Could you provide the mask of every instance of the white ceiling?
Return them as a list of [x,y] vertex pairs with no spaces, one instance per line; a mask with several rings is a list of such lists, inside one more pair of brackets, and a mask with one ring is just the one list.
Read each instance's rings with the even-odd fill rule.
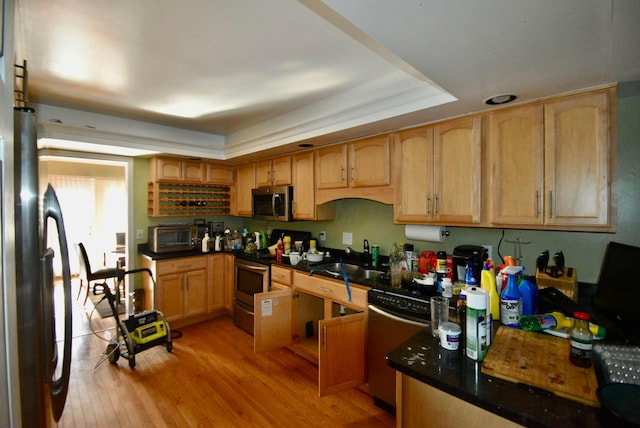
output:
[[495,94],[516,93],[522,101],[608,83],[640,80],[640,2],[636,0],[401,0],[117,0],[90,2],[83,0],[16,0],[16,60],[27,60],[29,96],[45,126],[41,135],[102,145],[152,148],[169,153],[229,159],[279,147],[284,151],[301,141],[321,144],[390,130],[486,109],[483,100]]

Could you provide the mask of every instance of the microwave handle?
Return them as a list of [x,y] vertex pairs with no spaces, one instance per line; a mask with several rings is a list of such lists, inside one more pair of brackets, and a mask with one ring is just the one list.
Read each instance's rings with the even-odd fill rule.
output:
[[273,216],[278,216],[277,204],[280,202],[280,195],[276,193],[274,193],[272,197],[272,210]]

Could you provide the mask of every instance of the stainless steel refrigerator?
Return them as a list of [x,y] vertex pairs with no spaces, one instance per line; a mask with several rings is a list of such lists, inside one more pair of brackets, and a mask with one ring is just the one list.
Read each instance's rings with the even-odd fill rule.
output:
[[[54,189],[49,185],[44,193],[40,193],[36,131],[36,116],[33,108],[23,107],[14,110],[14,129],[13,186],[3,186],[2,200],[5,204],[14,202],[14,219],[4,219],[2,226],[3,242],[3,266],[8,260],[6,253],[15,253],[15,283],[6,280],[8,276],[3,276],[4,291],[8,294],[15,293],[17,329],[17,357],[13,349],[6,349],[9,370],[16,370],[12,362],[17,358],[19,374],[19,388],[12,384],[7,388],[12,411],[19,407],[19,415],[12,415],[11,423],[21,422],[21,426],[50,426],[60,419],[66,400],[70,371],[72,330],[71,282],[67,242],[61,210]],[[54,263],[62,269],[62,292],[54,293]],[[47,242],[50,236],[55,236],[54,242]]]

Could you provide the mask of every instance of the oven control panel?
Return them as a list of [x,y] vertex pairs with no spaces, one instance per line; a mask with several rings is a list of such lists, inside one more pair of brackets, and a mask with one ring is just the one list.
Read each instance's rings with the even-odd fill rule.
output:
[[372,305],[402,313],[405,313],[414,317],[422,319],[429,319],[430,315],[430,306],[428,297],[422,298],[418,298],[411,296],[403,295],[376,289],[372,289],[368,291],[368,303]]

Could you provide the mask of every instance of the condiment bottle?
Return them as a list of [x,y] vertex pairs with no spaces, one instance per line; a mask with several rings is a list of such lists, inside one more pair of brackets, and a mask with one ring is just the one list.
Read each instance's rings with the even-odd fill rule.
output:
[[277,242],[276,253],[276,260],[279,262],[283,261],[282,260],[282,255],[284,251],[284,246],[282,241],[283,240],[279,238]]
[[379,245],[373,245],[372,248],[372,267],[376,268],[378,267],[379,257]]
[[574,312],[575,322],[573,327],[570,332],[570,353],[569,357],[571,362],[575,365],[582,367],[590,367],[592,363],[593,336],[588,326],[589,316],[586,312]]
[[445,251],[438,251],[436,254],[437,259],[436,264],[436,276],[438,289],[438,293],[442,294],[442,280],[446,277],[447,273],[447,268],[446,264],[447,260],[447,256]]
[[442,295],[444,297],[450,298],[454,295],[452,293],[453,285],[450,278],[446,277],[444,277],[442,283],[442,290],[443,288]]
[[208,252],[209,250],[209,236],[208,232],[205,232],[204,236],[201,243],[202,248],[202,252]]
[[284,254],[289,254],[291,251],[291,237],[289,236],[285,236],[284,239]]

